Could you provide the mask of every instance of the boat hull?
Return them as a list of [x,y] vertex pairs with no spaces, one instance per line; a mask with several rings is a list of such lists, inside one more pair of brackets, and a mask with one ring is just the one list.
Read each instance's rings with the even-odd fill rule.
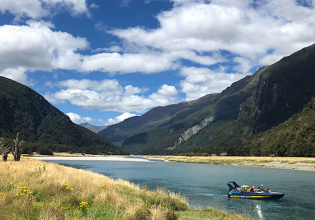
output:
[[270,190],[260,191],[244,191],[244,189],[238,185],[235,181],[231,181],[226,184],[230,187],[229,188],[228,197],[231,198],[250,199],[260,199],[264,200],[269,199],[280,199],[285,195],[284,193],[276,192],[271,192]]
[[229,192],[228,197],[231,198],[249,199],[258,199],[262,200],[275,199],[280,199],[286,194],[282,193],[269,192],[263,193],[254,193],[240,192],[236,193],[232,192],[233,193]]

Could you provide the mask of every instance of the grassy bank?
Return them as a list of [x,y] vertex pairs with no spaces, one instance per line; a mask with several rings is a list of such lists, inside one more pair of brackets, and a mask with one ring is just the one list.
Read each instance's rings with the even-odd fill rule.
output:
[[165,159],[169,161],[181,162],[192,163],[218,164],[231,165],[244,166],[267,167],[273,168],[292,169],[300,170],[315,171],[315,158],[305,157],[255,157],[233,156],[148,156],[152,158],[156,158],[156,157]]
[[14,162],[9,158],[9,162],[0,162],[0,170],[2,177],[0,181],[0,219],[63,219],[154,219],[245,219],[238,215],[232,215],[212,209],[200,210],[190,210],[186,202],[177,195],[164,190],[149,191],[145,186],[141,187],[122,180],[114,180],[102,175],[87,171],[67,167],[52,163],[46,163],[41,161],[22,158],[21,162]]

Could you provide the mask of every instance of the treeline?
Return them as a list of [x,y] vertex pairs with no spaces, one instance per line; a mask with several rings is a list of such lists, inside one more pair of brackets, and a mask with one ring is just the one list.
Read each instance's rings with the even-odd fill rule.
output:
[[222,143],[214,147],[213,146],[209,146],[196,150],[193,154],[206,155],[227,153],[227,155],[236,156],[286,156],[309,157],[315,156],[315,96],[303,109],[303,110],[293,116],[285,122],[269,130],[244,138],[238,138],[226,143]]
[[[35,152],[42,155],[53,155],[53,152],[58,152],[81,153],[88,154],[103,155],[129,155],[129,152],[121,148],[118,148],[110,144],[96,145],[83,146],[79,147],[75,145],[67,145],[47,143],[35,142],[24,142],[23,145],[22,150],[22,154],[31,154]],[[14,140],[7,138],[1,138],[1,141],[9,148],[7,149],[11,149],[14,144]]]

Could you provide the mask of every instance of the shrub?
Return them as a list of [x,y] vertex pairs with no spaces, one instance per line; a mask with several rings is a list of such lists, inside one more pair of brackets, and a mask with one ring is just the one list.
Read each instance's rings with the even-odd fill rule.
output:
[[151,219],[151,213],[149,209],[145,206],[140,206],[142,207],[138,208],[135,214],[135,219],[140,220],[147,220]]
[[46,146],[41,146],[43,147],[38,147],[36,151],[38,154],[43,155],[53,155],[53,150],[50,149]]

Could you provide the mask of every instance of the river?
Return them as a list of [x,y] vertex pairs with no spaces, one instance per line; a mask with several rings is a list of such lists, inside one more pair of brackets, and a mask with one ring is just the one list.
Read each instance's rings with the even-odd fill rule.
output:
[[[115,179],[123,179],[143,186],[147,186],[149,190],[154,190],[158,187],[175,192],[188,199],[189,205],[191,209],[211,207],[225,210],[233,213],[237,213],[252,217],[254,219],[268,220],[277,219],[303,219],[307,220],[315,218],[315,172],[288,170],[268,168],[246,167],[237,166],[167,162],[163,160],[159,160],[140,158],[130,158],[126,160],[105,160],[71,159],[63,158],[59,160],[46,158],[42,158],[42,160],[54,162],[64,165],[87,170],[102,174]],[[264,201],[260,200],[230,199],[227,196],[228,188],[226,183],[232,180],[235,181],[240,185],[255,185],[257,188],[261,184],[273,191],[282,192],[286,194],[281,200],[270,200]]]

